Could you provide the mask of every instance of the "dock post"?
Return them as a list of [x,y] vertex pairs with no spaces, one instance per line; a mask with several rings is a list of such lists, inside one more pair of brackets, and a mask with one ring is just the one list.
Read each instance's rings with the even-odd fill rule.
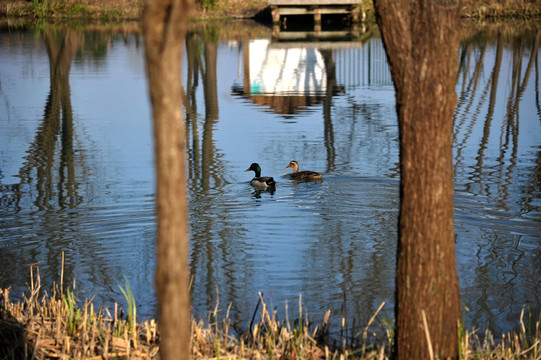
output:
[[349,10],[349,11],[351,18],[352,23],[357,25],[360,23],[361,19],[360,12],[361,14],[360,6],[356,5],[357,6],[352,6]]
[[278,7],[279,6],[272,6],[272,16],[273,24],[275,25],[279,25],[280,23],[280,13]]
[[321,11],[319,7],[316,7],[314,10],[314,25],[321,25]]

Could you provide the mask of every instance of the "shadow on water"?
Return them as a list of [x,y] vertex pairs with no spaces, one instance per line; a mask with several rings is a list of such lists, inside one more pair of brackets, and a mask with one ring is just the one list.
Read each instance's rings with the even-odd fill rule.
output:
[[[393,318],[394,278],[399,171],[398,138],[393,89],[381,40],[373,28],[355,41],[284,41],[274,38],[271,30],[253,23],[232,22],[226,26],[199,23],[186,37],[183,82],[190,206],[192,297],[194,315],[203,317],[217,306],[242,322],[250,319],[260,291],[279,313],[302,294],[304,306],[317,319],[329,308],[334,319],[344,316],[364,325],[383,301],[387,303],[380,317]],[[0,286],[22,289],[31,263],[42,262],[42,279],[59,282],[61,252],[66,252],[65,283],[79,278],[84,295],[97,293],[102,302],[123,301],[116,285],[127,274],[143,314],[155,315],[153,283],[155,233],[152,140],[139,34],[85,31],[50,26],[37,29],[38,39],[29,31],[0,33],[1,59],[37,59],[48,62],[48,94],[36,116],[31,110],[37,100],[11,97],[17,86],[3,69],[23,72],[22,83],[42,83],[38,63],[22,69],[14,64],[2,65],[0,134],[9,134],[14,123],[30,137],[12,136],[17,146],[1,148],[0,247],[4,260],[0,265]],[[540,225],[541,111],[539,96],[539,28],[519,25],[511,27],[463,28],[453,134],[457,257],[463,304],[470,309],[466,315],[470,324],[504,331],[515,325],[523,305],[538,313],[541,301]],[[254,191],[244,170],[255,160],[277,181],[276,193]],[[323,181],[296,183],[288,178],[283,168],[292,160],[298,160],[303,169],[323,172]],[[33,44],[21,55],[13,44]]]

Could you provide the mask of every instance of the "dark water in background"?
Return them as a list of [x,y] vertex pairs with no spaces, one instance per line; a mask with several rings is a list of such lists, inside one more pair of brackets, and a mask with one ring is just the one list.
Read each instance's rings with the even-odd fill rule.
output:
[[[334,318],[345,316],[364,325],[383,301],[387,302],[379,318],[392,318],[398,206],[398,138],[393,89],[379,36],[364,35],[363,41],[310,44],[272,41],[271,32],[250,24],[241,39],[234,35],[218,41],[211,34],[229,34],[229,28],[193,32],[186,41],[184,79],[189,170],[192,294],[194,313],[202,317],[217,306],[242,322],[249,322],[261,291],[268,305],[282,314],[287,303],[290,318],[298,317],[298,296],[311,317],[319,320],[328,308]],[[38,262],[44,289],[60,281],[62,251],[65,255],[64,282],[75,281],[79,298],[96,295],[96,303],[125,302],[118,286],[128,278],[143,317],[156,316],[156,303],[153,283],[155,231],[153,145],[141,36],[133,33],[111,33],[47,27],[39,29],[3,29],[0,38],[0,287],[13,286],[13,296],[21,293],[30,278],[30,265]],[[468,324],[506,331],[516,324],[524,306],[538,316],[541,306],[541,129],[539,42],[541,31],[518,25],[508,28],[463,31],[454,132],[455,218],[457,260],[462,299]],[[253,162],[259,162],[265,175],[273,175],[278,182],[275,194],[257,193],[248,185],[253,173],[243,172]],[[294,158],[302,168],[324,173],[323,181],[297,184],[287,179],[285,167]]]

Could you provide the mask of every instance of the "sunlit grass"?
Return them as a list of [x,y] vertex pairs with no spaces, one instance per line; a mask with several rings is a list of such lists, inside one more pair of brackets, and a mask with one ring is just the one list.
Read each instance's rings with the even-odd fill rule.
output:
[[497,1],[491,0],[462,0],[462,16],[481,19],[488,18],[526,18],[537,17],[541,15],[541,5],[539,1],[509,0],[501,0]]
[[[68,19],[96,19],[104,21],[113,20],[136,20],[140,18],[143,1],[115,0],[106,1],[100,0],[68,0],[64,1],[52,0],[0,0],[0,15],[11,17],[31,17],[47,19],[51,18]],[[463,17],[480,19],[491,18],[531,18],[541,16],[541,1],[509,0],[462,0],[462,9],[461,13]],[[244,0],[204,0],[196,3],[196,18],[214,18],[251,16],[267,7],[267,0],[248,1]],[[362,9],[373,17],[372,0],[360,0]]]
[[101,21],[138,20],[140,19],[143,4],[142,1],[118,0],[105,1],[99,0],[67,0],[63,1],[55,0],[34,0],[30,1],[22,0],[0,0],[0,17],[16,18],[20,17],[41,20],[97,20]]
[[[91,299],[82,303],[76,299],[73,288],[58,292],[54,286],[50,296],[42,288],[38,266],[31,266],[31,282],[20,301],[10,301],[10,288],[0,290],[0,359],[48,359],[52,358],[93,359],[156,359],[159,352],[159,331],[157,323],[152,319],[137,323],[135,297],[127,280],[123,286],[119,286],[128,304],[126,319],[119,316],[122,311],[116,303],[113,312],[105,308],[95,310]],[[310,319],[299,298],[297,309],[290,315],[287,302],[285,308],[285,319],[279,319],[276,310],[269,310],[262,294],[260,294],[251,319],[246,319],[246,328],[233,322],[229,314],[230,306],[222,314],[218,298],[214,311],[210,312],[207,319],[192,320],[191,343],[191,353],[193,358],[209,359],[213,358],[244,359],[264,358],[271,359],[391,359],[394,337],[394,323],[388,319],[380,318],[379,314],[386,303],[381,304],[365,326],[353,326],[349,330],[346,324],[350,319],[340,318],[336,329],[330,329],[331,311],[327,311],[321,322],[315,322]],[[497,336],[487,330],[459,328],[460,359],[541,359],[541,320],[523,310],[515,330]]]
[[125,287],[118,285],[127,302],[128,306],[127,314],[128,332],[133,342],[136,344],[137,340],[136,332],[137,326],[137,310],[136,301],[128,281],[129,280],[125,279]]
[[[42,289],[38,268],[34,265],[31,269],[31,281],[21,300],[14,302],[10,301],[10,289],[1,289],[2,301],[0,308],[0,359],[34,359],[67,358],[79,359],[88,358],[153,358],[158,352],[158,335],[155,320],[147,321],[137,324],[133,315],[134,336],[130,337],[130,327],[129,320],[119,318],[116,303],[113,317],[107,309],[95,310],[91,299],[86,299],[82,304],[77,300],[73,289],[68,289],[60,294],[54,286],[50,295]],[[128,293],[132,293],[127,285]]]
[[68,335],[72,336],[76,335],[77,331],[77,327],[81,320],[81,311],[77,307],[73,292],[68,289],[64,295],[63,299],[62,299],[65,307],[65,311],[67,327],[67,331]]

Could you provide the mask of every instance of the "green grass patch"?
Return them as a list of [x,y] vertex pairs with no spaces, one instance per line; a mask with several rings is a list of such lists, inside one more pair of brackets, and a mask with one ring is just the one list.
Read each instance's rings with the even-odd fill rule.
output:
[[69,9],[69,12],[70,16],[81,17],[88,17],[89,14],[91,14],[91,9],[88,7],[84,5],[80,4],[76,4]]

